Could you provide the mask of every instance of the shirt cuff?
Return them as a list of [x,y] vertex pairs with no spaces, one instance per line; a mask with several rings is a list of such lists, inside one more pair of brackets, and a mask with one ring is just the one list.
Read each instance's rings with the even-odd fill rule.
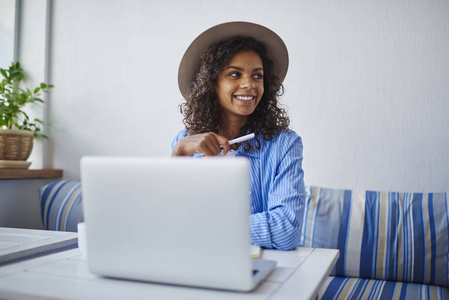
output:
[[259,246],[266,248],[273,248],[271,241],[271,237],[268,223],[266,213],[262,212],[263,213],[258,213],[250,215],[250,223],[251,241],[254,245]]

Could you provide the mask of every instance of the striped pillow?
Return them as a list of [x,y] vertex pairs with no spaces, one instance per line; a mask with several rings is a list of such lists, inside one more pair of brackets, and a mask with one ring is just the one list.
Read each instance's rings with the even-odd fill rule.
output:
[[427,285],[412,283],[398,282],[370,279],[339,277],[328,277],[318,294],[318,299],[323,300],[332,300],[337,299],[341,300],[352,299],[387,299],[410,300],[442,300],[449,299],[449,289],[433,285]]
[[340,250],[340,257],[333,271],[335,276],[352,277],[431,284],[449,287],[449,218],[447,193],[410,193],[358,191],[330,189],[310,186],[307,190],[307,195],[305,211],[305,219],[302,235],[302,245],[306,247],[334,248]]
[[59,180],[40,188],[39,190],[41,209],[41,215],[43,223],[45,229],[50,230],[76,232],[78,223],[83,221],[82,198],[81,184],[79,182],[64,180]]

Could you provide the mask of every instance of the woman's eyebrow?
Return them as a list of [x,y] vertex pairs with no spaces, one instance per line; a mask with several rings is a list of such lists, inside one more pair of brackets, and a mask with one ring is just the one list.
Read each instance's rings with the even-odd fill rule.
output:
[[[229,66],[225,68],[225,70],[230,69],[236,69],[240,71],[241,71],[245,70],[241,67],[235,66]],[[261,67],[257,68],[256,68],[252,70],[253,72],[256,71],[263,71],[263,68]]]

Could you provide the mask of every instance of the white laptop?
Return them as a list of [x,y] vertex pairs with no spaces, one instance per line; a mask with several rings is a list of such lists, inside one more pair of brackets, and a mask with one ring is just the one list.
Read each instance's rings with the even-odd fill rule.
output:
[[84,157],[81,161],[81,176],[87,240],[87,258],[90,271],[103,276],[171,284],[239,291],[251,291],[274,270],[276,262],[251,258],[249,223],[250,205],[249,164],[245,158],[200,158],[98,157]]

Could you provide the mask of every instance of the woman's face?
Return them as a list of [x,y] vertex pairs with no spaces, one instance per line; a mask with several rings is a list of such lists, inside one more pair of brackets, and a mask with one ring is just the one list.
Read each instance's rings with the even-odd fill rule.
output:
[[256,52],[252,51],[243,51],[235,54],[229,63],[218,76],[216,91],[220,104],[224,110],[224,115],[242,117],[246,122],[247,116],[253,113],[260,101],[264,91],[263,78],[263,67],[262,60]]

